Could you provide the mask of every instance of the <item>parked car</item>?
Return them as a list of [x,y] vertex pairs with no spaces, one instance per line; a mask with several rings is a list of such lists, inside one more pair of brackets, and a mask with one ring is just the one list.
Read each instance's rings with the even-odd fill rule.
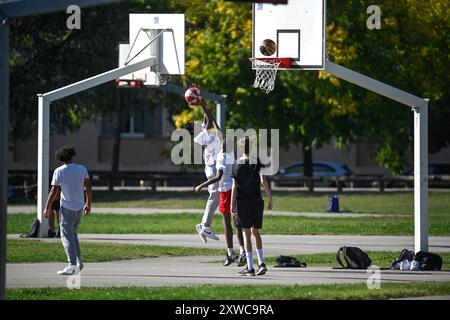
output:
[[[351,170],[347,166],[343,164],[333,162],[329,162],[315,161],[313,164],[313,177],[324,178],[331,178],[329,179],[324,179],[320,182],[314,185],[321,186],[335,186],[335,182],[331,180],[332,177],[336,177],[349,176],[353,174]],[[276,176],[276,180],[286,178],[300,178],[304,177],[304,162],[296,162],[286,166],[282,168]],[[299,182],[289,181],[279,181],[278,184],[281,185],[299,185]]]

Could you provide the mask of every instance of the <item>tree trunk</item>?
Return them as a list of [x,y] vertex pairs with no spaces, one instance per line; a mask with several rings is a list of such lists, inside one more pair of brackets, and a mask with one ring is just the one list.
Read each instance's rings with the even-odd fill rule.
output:
[[312,180],[313,176],[312,152],[312,147],[308,144],[303,143],[302,145],[303,153],[304,171],[303,173],[306,178],[309,178],[307,185],[308,188],[312,193],[313,189],[313,184]]
[[123,113],[124,108],[123,101],[124,103],[123,94],[119,93],[118,96],[118,104],[119,102],[118,110],[116,113],[116,117],[115,121],[116,125],[114,132],[113,150],[112,154],[111,171],[111,177],[109,181],[109,191],[113,191],[114,181],[114,176],[118,173],[119,169],[120,160],[121,138],[121,134],[124,118],[124,111]]

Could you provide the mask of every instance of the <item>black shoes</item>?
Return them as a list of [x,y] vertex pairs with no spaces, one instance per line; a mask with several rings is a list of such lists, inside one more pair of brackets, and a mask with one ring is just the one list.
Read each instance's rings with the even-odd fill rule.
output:
[[263,275],[267,272],[267,268],[265,264],[263,262],[260,266],[259,264],[259,269],[257,273],[255,274],[258,276]]
[[224,266],[228,266],[230,265],[237,260],[237,256],[236,255],[232,256],[229,256],[227,253],[226,258],[223,264]]
[[245,266],[247,263],[246,254],[244,253],[246,252],[242,253],[239,257],[237,265],[239,267]]
[[243,269],[243,270],[238,273],[238,275],[243,276],[255,276],[255,270],[253,269],[249,270],[246,268]]

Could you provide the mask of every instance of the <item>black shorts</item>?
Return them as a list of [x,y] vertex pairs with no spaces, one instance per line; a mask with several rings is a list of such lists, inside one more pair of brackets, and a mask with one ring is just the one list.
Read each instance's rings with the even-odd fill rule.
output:
[[264,201],[261,199],[254,200],[242,199],[237,199],[237,216],[236,223],[238,227],[245,228],[251,228],[253,227],[257,229],[261,229],[263,220]]

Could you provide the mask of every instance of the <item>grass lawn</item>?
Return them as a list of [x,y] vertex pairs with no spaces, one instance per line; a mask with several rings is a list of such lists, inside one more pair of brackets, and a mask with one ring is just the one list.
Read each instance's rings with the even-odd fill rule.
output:
[[[106,243],[98,243],[82,242],[83,261],[88,262],[98,262],[166,256],[186,256],[191,255],[214,256],[222,256],[225,250],[219,249],[210,249],[182,247],[147,245],[114,244]],[[54,262],[65,261],[65,255],[60,242],[55,240],[51,242],[38,240],[13,240],[9,239],[7,243],[7,262],[12,263],[35,262]],[[338,267],[334,253],[321,253],[315,254],[295,255],[296,258],[307,263],[308,267]],[[367,251],[368,254],[372,260],[372,264],[384,268],[390,267],[392,261],[396,259],[399,253],[395,252],[375,251]],[[440,253],[443,259],[443,270],[450,270],[450,252]],[[268,266],[272,266],[276,264],[276,257],[267,257],[266,262]],[[216,263],[223,263],[219,259]]]
[[[81,245],[83,260],[85,262],[103,262],[108,261],[147,258],[166,256],[184,256],[199,255],[204,256],[223,255],[225,250],[167,246],[145,245],[115,244],[109,243],[91,243],[83,242]],[[7,263],[38,262],[64,262],[67,260],[60,241],[50,242],[35,240],[7,240]]]
[[381,299],[437,295],[450,295],[450,282],[436,282],[434,283],[382,283],[380,289],[369,290],[365,284],[314,285],[302,286],[297,285],[287,286],[252,286],[206,285],[183,287],[136,287],[82,288],[78,290],[72,290],[64,288],[10,288],[5,292],[8,300],[51,300],[55,299],[70,300],[177,300],[202,300],[206,299],[217,300],[226,300],[233,299],[237,300],[292,299]]
[[[413,217],[392,217],[386,216],[370,218],[364,217],[347,218],[343,217],[334,219],[330,218],[325,218],[290,216],[265,216],[262,232],[266,234],[315,235],[327,234],[332,235],[414,235],[414,224]],[[145,233],[166,234],[170,233],[181,234],[195,233],[195,225],[202,219],[200,214],[185,213],[181,214],[130,215],[112,214],[94,214],[83,218],[79,233],[109,233],[116,234],[133,233],[140,234]],[[450,217],[438,214],[431,214],[429,220],[429,231],[431,236],[450,236]],[[34,217],[34,214],[8,214],[8,233],[26,233]],[[223,232],[221,217],[217,214],[213,224],[214,230],[219,233]]]
[[[174,208],[178,209],[191,208],[203,209],[207,198],[207,192],[203,192],[198,194],[194,192],[158,192],[154,193],[142,191],[117,191],[113,192],[103,191],[94,191],[94,207],[118,207],[129,208],[134,207],[157,208]],[[413,191],[407,191],[403,192],[371,193],[357,192],[344,192],[339,195],[340,205],[341,211],[352,212],[356,212],[394,214],[413,214]],[[312,194],[306,192],[294,191],[274,191],[274,210],[287,211],[314,212],[325,212],[328,201],[328,195],[333,193],[316,192]],[[429,207],[430,213],[448,216],[450,212],[450,192],[429,192]],[[15,198],[10,201],[10,204],[33,204],[26,201],[22,198]]]

